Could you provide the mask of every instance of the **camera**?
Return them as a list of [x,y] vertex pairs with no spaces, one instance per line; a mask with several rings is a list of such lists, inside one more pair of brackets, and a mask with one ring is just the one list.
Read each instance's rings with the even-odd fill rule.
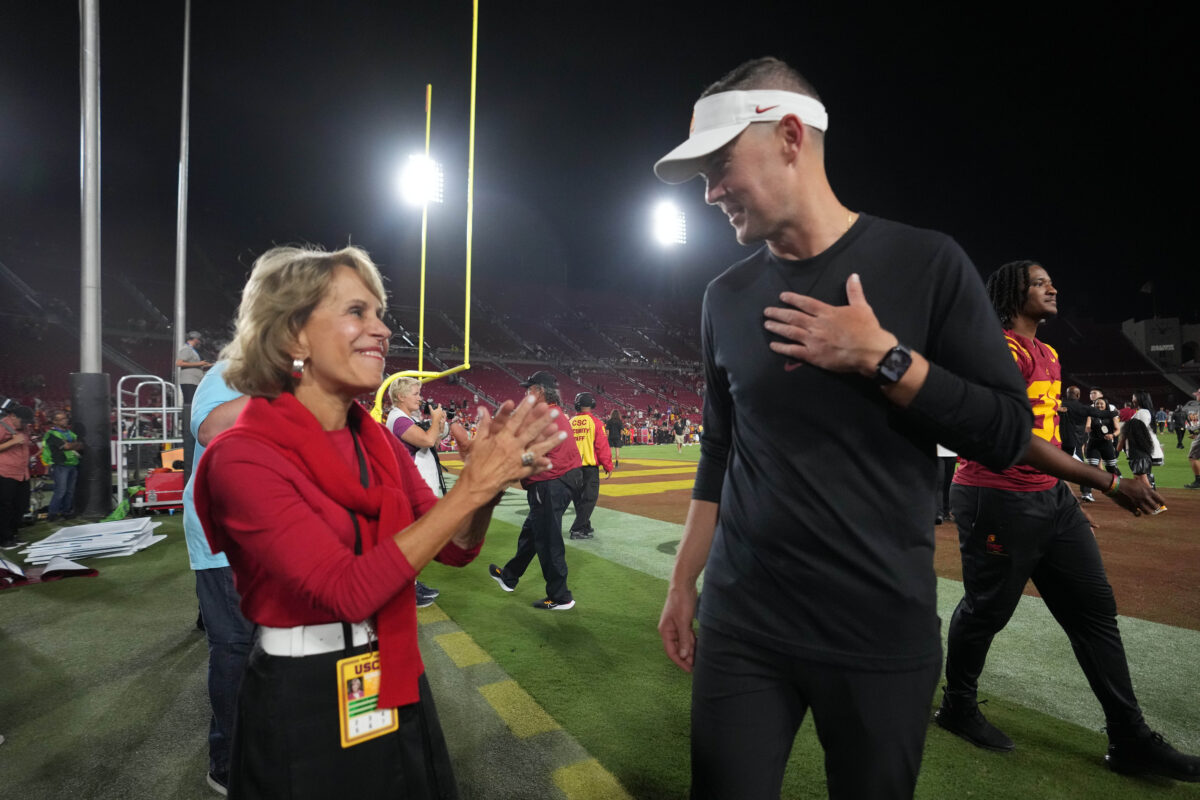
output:
[[[420,410],[423,416],[429,417],[433,411],[442,408],[440,405],[432,401],[423,401],[421,405]],[[445,411],[447,421],[453,419],[455,412],[452,408]]]

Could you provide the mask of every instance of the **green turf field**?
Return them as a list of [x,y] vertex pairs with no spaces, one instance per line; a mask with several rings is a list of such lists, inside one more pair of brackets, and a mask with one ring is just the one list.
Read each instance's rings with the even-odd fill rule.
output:
[[675,444],[665,444],[661,445],[634,445],[621,448],[621,458],[649,458],[698,462],[700,454],[700,448],[699,444],[685,445],[681,453],[677,453]]
[[[463,676],[462,689],[443,689],[437,699],[465,798],[635,798],[662,800],[687,797],[689,678],[665,659],[655,630],[678,526],[598,509],[596,541],[573,543],[567,552],[577,609],[561,613],[538,612],[528,606],[542,595],[536,564],[514,594],[505,594],[485,575],[488,561],[504,561],[513,550],[524,499],[513,492],[502,503],[480,560],[463,570],[431,565],[422,577],[443,592],[435,608],[479,649],[485,662],[460,667],[442,652],[455,638],[424,642],[435,689]],[[91,560],[101,575],[0,592],[0,734],[0,798],[205,798],[215,796],[204,785],[207,721],[204,636],[193,628],[197,608],[178,517],[166,517],[162,529],[170,538],[131,558]],[[1003,756],[982,751],[931,727],[917,795],[923,798],[1122,798],[1200,797],[1200,786],[1115,776],[1101,765],[1105,743],[1095,708],[1064,641],[1036,598],[1027,598],[989,658],[987,715],[1019,743],[1017,751]],[[1151,721],[1182,745],[1200,750],[1199,666],[1200,633],[1122,618],[1136,687]],[[562,729],[516,738],[481,701],[481,685],[496,686],[510,679]],[[783,796],[791,799],[825,797],[819,747],[809,721],[798,737]],[[555,783],[539,772],[578,758],[585,751],[619,781],[627,795],[600,782]],[[1161,485],[1186,483],[1187,467],[1172,438],[1164,443],[1168,464],[1156,472]],[[676,458],[673,445],[622,448],[622,457]],[[956,601],[957,583],[939,580],[942,613]],[[498,790],[497,773],[525,778],[528,784]],[[26,538],[48,534],[49,525],[26,530]],[[677,458],[695,461],[700,448],[692,446]]]
[[[1164,465],[1154,468],[1154,473],[1157,485],[1166,488],[1179,488],[1193,481],[1194,476],[1186,456],[1192,440],[1185,436],[1183,442],[1184,449],[1177,449],[1176,443],[1177,439],[1174,433],[1165,433],[1158,436],[1164,452]],[[1123,455],[1119,460],[1123,474],[1129,473]]]

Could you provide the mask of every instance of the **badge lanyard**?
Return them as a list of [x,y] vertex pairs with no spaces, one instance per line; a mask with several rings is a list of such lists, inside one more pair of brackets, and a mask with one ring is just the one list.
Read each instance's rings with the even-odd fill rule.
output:
[[[342,621],[345,657],[337,661],[336,669],[341,747],[347,748],[392,732],[398,729],[398,715],[395,708],[377,709],[381,673],[379,653],[376,649],[356,656],[348,654],[353,647],[351,626]],[[356,435],[351,427],[351,436],[354,443],[359,467],[360,484],[365,488],[369,488],[369,476],[365,458]],[[362,555],[362,538],[358,520],[353,511],[348,509],[355,529],[354,552],[356,556]],[[375,639],[373,629],[368,620],[369,641]]]

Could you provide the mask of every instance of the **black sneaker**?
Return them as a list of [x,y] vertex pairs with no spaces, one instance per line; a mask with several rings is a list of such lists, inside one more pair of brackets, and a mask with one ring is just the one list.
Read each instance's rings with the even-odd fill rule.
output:
[[228,796],[228,775],[221,776],[211,772],[207,774],[206,781],[209,787],[222,796]]
[[1190,489],[1200,489],[1200,477],[1197,477],[1193,482],[1189,484],[1185,484],[1183,488]]
[[1080,498],[1082,502],[1090,502],[1088,503],[1095,502],[1094,497],[1091,492],[1087,492],[1082,494]]
[[977,704],[970,704],[969,708],[952,705],[944,695],[941,707],[934,714],[935,722],[942,728],[979,747],[996,752],[1011,752],[1015,747],[1013,741],[988,721],[980,711]]
[[18,540],[14,540],[0,544],[0,549],[6,550],[10,550],[18,548],[25,544],[25,542]]
[[431,590],[423,584],[417,581],[415,587],[416,608],[425,608],[432,605],[439,593],[435,590]]
[[489,574],[500,586],[505,592],[514,592],[516,584],[510,584],[506,582],[503,576],[503,570],[494,564],[489,564]]
[[547,597],[540,601],[533,603],[534,608],[549,610],[569,610],[575,606],[575,602],[573,598],[569,600],[561,602],[556,602]]
[[1200,757],[1181,753],[1165,741],[1161,734],[1150,732],[1143,736],[1111,739],[1105,760],[1111,770],[1120,774],[1132,775],[1151,774],[1187,782],[1200,782]]
[[570,539],[575,540],[589,540],[594,538],[594,533],[589,531],[587,532],[576,532],[572,531],[570,534]]

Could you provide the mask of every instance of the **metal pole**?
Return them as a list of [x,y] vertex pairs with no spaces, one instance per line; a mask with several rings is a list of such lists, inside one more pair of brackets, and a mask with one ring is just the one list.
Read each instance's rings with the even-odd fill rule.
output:
[[[176,264],[175,283],[174,336],[171,364],[175,363],[177,354],[184,344],[186,333],[186,265],[189,139],[190,121],[190,32],[191,0],[185,0],[184,40],[179,164],[178,173]],[[178,387],[179,368],[175,366],[174,381]]]
[[101,350],[100,247],[99,64],[98,0],[81,0],[81,155],[82,260],[80,309],[81,323],[81,358],[80,371],[84,373],[98,373],[102,371]]
[[81,127],[81,226],[80,372],[70,375],[73,427],[85,446],[77,477],[75,510],[89,517],[103,517],[111,511],[113,498],[111,471],[109,376],[102,372],[102,357],[100,266],[99,23],[98,0],[80,0],[81,49],[80,55]]

